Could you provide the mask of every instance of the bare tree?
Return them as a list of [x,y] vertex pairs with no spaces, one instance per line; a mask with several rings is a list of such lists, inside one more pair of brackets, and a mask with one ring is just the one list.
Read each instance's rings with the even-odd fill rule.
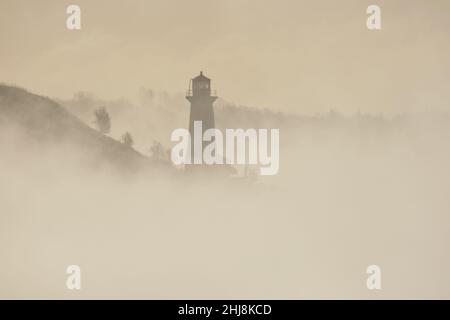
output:
[[167,150],[164,149],[163,145],[159,142],[155,140],[154,140],[152,145],[150,149],[150,155],[152,159],[157,160],[168,160],[168,155]]
[[109,114],[104,106],[100,108],[95,110],[94,113],[95,118],[94,122],[101,133],[106,134],[110,133],[111,127],[111,122]]
[[121,142],[126,146],[130,148],[132,148],[134,144],[134,140],[132,136],[129,132],[126,132],[121,138]]

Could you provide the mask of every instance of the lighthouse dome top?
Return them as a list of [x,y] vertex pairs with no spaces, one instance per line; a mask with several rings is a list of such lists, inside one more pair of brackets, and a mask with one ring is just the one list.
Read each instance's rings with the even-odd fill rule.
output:
[[201,97],[199,96],[206,97],[215,97],[216,95],[216,91],[211,89],[211,80],[207,77],[203,75],[203,72],[200,72],[200,74],[194,78],[191,79],[187,93],[187,97],[190,96]]
[[202,71],[200,71],[200,74],[194,78],[192,79],[195,81],[210,81],[210,79],[208,77],[204,76]]

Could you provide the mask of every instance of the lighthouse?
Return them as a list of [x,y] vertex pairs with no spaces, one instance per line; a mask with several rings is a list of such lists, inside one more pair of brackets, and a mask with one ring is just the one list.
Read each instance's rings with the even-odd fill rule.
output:
[[[187,91],[186,98],[190,103],[190,111],[189,130],[191,137],[194,137],[194,121],[202,121],[202,135],[207,130],[215,127],[215,123],[213,105],[214,102],[217,98],[214,91],[211,90],[211,80],[205,76],[201,73],[190,81],[188,92]],[[207,143],[203,142],[203,148],[211,142]],[[191,144],[192,155],[194,154],[193,149],[193,144]]]

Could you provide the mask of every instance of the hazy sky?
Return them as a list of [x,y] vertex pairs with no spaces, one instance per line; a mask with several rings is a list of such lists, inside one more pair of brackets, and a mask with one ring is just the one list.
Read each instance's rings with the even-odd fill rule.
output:
[[[0,81],[25,87],[33,92],[54,97],[69,98],[79,90],[92,91],[101,98],[135,97],[140,87],[179,93],[187,88],[188,80],[202,70],[211,78],[219,96],[236,103],[301,113],[325,112],[332,108],[345,113],[361,112],[384,113],[424,110],[450,110],[450,1],[380,0],[307,0],[127,0],[42,0],[38,1],[0,0]],[[66,29],[66,6],[77,3],[82,9],[82,31],[70,31]],[[366,27],[366,9],[369,4],[379,4],[382,10],[382,31],[369,31]]]

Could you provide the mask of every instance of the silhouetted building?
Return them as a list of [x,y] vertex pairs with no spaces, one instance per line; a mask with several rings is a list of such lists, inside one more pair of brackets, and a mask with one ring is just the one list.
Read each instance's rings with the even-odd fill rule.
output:
[[[186,97],[186,99],[191,103],[190,110],[189,130],[192,141],[194,138],[194,121],[202,121],[202,137],[206,130],[215,128],[215,120],[213,106],[214,101],[217,99],[216,93],[211,88],[211,80],[205,76],[200,71],[200,75],[190,80],[189,88]],[[235,169],[229,165],[225,164],[221,165],[209,165],[203,164],[201,165],[191,164],[186,166],[187,171],[199,174],[205,174],[209,177],[216,176],[229,176],[236,173]],[[191,150],[192,162],[194,158],[194,144],[191,140]],[[207,145],[214,142],[214,136],[211,142],[202,142],[203,151]]]
[[[199,76],[191,79],[186,97],[185,98],[191,102],[190,111],[189,130],[192,138],[194,137],[194,121],[202,121],[202,135],[208,129],[215,127],[215,121],[214,117],[213,102],[218,98],[211,89],[211,80],[204,76],[201,71]],[[203,149],[205,146],[209,143],[203,143]],[[191,148],[193,151],[193,143],[192,142]],[[195,154],[191,151],[191,155]]]

